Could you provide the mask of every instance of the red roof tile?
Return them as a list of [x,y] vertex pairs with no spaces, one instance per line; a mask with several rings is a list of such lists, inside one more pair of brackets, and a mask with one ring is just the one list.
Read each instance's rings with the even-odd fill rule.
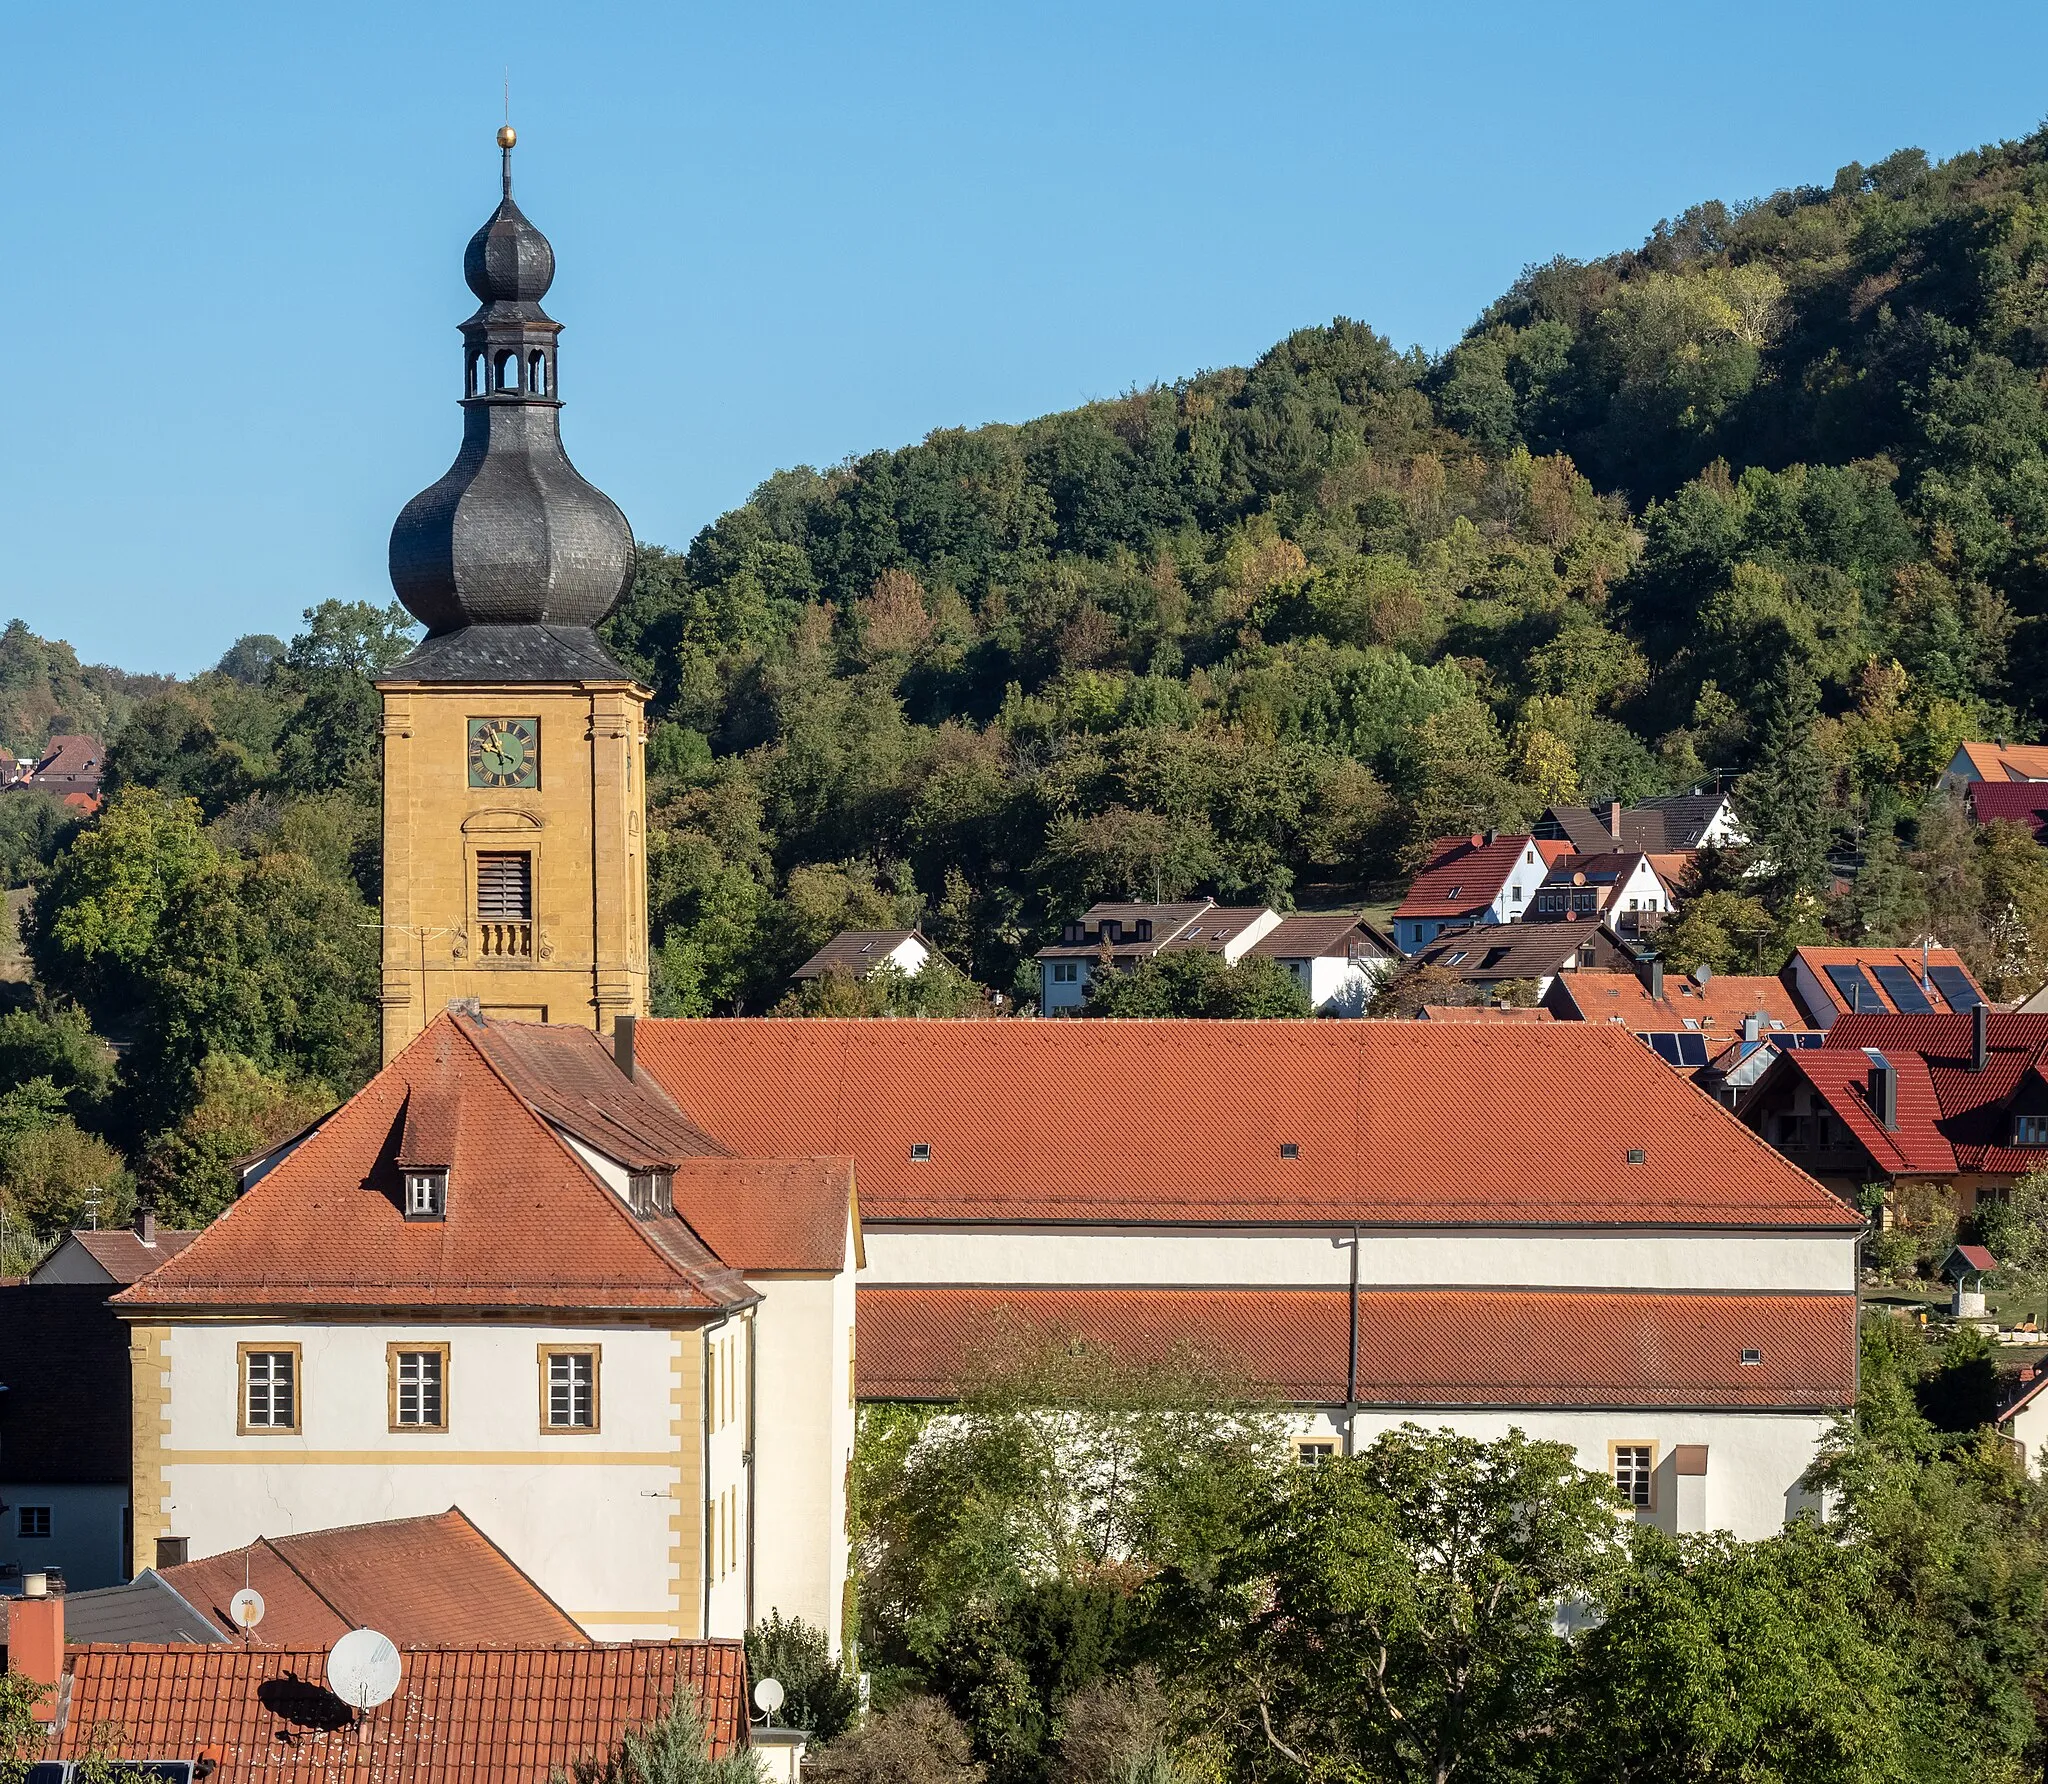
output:
[[675,1211],[725,1263],[740,1271],[839,1271],[848,1265],[849,1220],[853,1205],[853,1169],[851,1159],[743,1159],[703,1158],[684,1162],[673,1177]]
[[[639,1219],[511,1088],[477,1044],[478,1025],[442,1015],[367,1085],[258,1180],[184,1251],[114,1299],[115,1306],[436,1306],[706,1311],[750,1301],[745,1285],[674,1218]],[[418,1091],[453,1098],[455,1133],[445,1219],[407,1222],[400,1213],[397,1159],[403,1110]]]
[[1052,1221],[1634,1224],[1860,1227],[1854,1212],[1674,1074],[1628,1033],[1602,1025],[1491,1026],[1407,1022],[917,1021],[764,1018],[642,1021],[637,1056],[704,1129],[743,1156],[850,1156],[856,1163],[863,1225],[892,1221]]
[[[1820,995],[1827,999],[1832,1011],[1851,1015],[1850,1004],[1825,972],[1829,966],[1898,967],[1911,973],[1918,987],[1923,962],[1921,949],[1872,947],[1848,948],[1801,947],[1795,951],[1795,960],[1807,966]],[[1950,948],[1930,948],[1924,959],[1929,967],[1955,967],[1974,987],[1975,981],[1960,955]],[[1895,1006],[1874,971],[1865,971],[1861,998],[1874,991],[1888,1014]],[[1947,1001],[1938,985],[1920,986],[1921,993],[1942,1014]]]
[[1995,783],[2048,780],[2048,746],[1972,741],[1960,745],[1959,749],[1981,780]]
[[1970,784],[1967,796],[1974,816],[1980,824],[1998,821],[2018,822],[2026,825],[2038,838],[2048,830],[2048,783],[1978,781]]
[[1504,1007],[1480,1005],[1456,1005],[1426,1004],[1420,1008],[1418,1019],[1439,1022],[1475,1024],[1513,1024],[1524,1025],[1549,1022],[1555,1019],[1551,1010],[1534,1007]]
[[1410,885],[1407,895],[1394,914],[1396,918],[1442,918],[1468,915],[1484,910],[1496,898],[1525,851],[1534,849],[1548,866],[1570,854],[1569,842],[1539,840],[1520,835],[1495,837],[1491,842],[1475,835],[1436,840],[1429,859]]
[[1635,1032],[1682,1030],[1689,1019],[1705,1033],[1739,1038],[1744,1018],[1760,1009],[1783,1025],[1782,1031],[1808,1032],[1810,1025],[1782,982],[1773,977],[1731,975],[1710,977],[1704,986],[1688,976],[1667,972],[1663,999],[1653,999],[1643,981],[1634,973],[1582,969],[1553,979],[1544,1001],[1562,1017],[1592,1022],[1615,1021]]
[[73,1230],[70,1236],[116,1281],[125,1284],[134,1282],[183,1250],[197,1235],[196,1230],[156,1228],[154,1246],[147,1246],[132,1229]]
[[[1367,1290],[1358,1295],[1358,1399],[1372,1407],[1750,1407],[1835,1410],[1855,1399],[1854,1295],[1697,1295],[1584,1291]],[[948,1398],[979,1360],[1045,1338],[1089,1340],[1130,1361],[1154,1361],[1188,1351],[1299,1403],[1332,1404],[1345,1400],[1349,1294],[1342,1290],[860,1288],[858,1382],[863,1399]],[[1744,1365],[1744,1350],[1760,1352],[1759,1362]]]
[[119,1730],[115,1757],[208,1757],[217,1764],[210,1784],[538,1784],[579,1758],[607,1756],[625,1732],[662,1715],[680,1688],[694,1693],[716,1754],[749,1744],[744,1653],[738,1641],[601,1643],[578,1647],[404,1648],[399,1692],[389,1703],[355,1720],[324,1688],[325,1651],[208,1646],[87,1646],[71,1650],[69,1699],[53,1757],[82,1758],[103,1728]]
[[231,1634],[242,1634],[228,1613],[229,1600],[247,1583],[265,1600],[265,1616],[252,1638],[262,1647],[325,1648],[353,1627],[375,1626],[401,1646],[585,1644],[585,1632],[459,1510],[452,1508],[440,1514],[266,1538],[246,1547],[157,1571],[174,1590]]

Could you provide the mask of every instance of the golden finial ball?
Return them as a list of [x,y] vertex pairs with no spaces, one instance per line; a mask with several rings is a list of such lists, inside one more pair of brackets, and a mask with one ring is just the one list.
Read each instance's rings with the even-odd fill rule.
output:
[[516,133],[513,127],[508,124],[501,127],[497,133],[497,142],[501,149],[510,149],[516,144]]

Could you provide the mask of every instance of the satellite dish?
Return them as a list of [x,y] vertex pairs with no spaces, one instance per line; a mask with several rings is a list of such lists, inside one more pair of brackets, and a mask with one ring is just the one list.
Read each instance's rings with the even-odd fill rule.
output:
[[246,1632],[254,1629],[261,1621],[265,1613],[265,1603],[260,1593],[252,1588],[245,1587],[234,1594],[230,1601],[229,1610],[231,1618],[235,1625]]
[[359,1711],[385,1704],[396,1692],[402,1675],[399,1651],[387,1636],[368,1628],[357,1628],[340,1637],[329,1652],[326,1667],[327,1683],[334,1696]]
[[783,1685],[773,1677],[764,1677],[754,1686],[753,1700],[757,1708],[771,1718],[784,1704],[786,1695]]

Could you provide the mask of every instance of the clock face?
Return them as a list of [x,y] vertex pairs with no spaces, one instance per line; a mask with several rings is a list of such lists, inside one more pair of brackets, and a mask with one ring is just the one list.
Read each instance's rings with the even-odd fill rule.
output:
[[471,787],[516,788],[537,788],[539,783],[538,742],[538,718],[469,718],[468,723],[468,782]]

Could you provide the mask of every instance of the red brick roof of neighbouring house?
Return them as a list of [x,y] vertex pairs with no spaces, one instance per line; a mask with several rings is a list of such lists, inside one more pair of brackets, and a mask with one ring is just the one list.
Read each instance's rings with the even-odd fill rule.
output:
[[1772,1032],[1771,1022],[1781,1025],[1777,1032],[1807,1032],[1810,1026],[1786,987],[1776,977],[1712,976],[1703,984],[1690,976],[1666,972],[1662,999],[1653,999],[1641,977],[1634,973],[1582,970],[1554,978],[1544,1000],[1549,1008],[1567,1020],[1618,1023],[1636,1032],[1683,1029],[1689,1019],[1704,1033],[1726,1039],[1740,1039],[1744,1019],[1760,1009],[1766,1014],[1765,1036]]
[[1396,919],[1439,919],[1470,916],[1489,908],[1526,852],[1534,850],[1548,867],[1570,854],[1569,842],[1538,840],[1525,835],[1493,837],[1474,835],[1441,839],[1432,844],[1430,856],[1394,914]]
[[1980,825],[1997,821],[2019,822],[2028,826],[2038,841],[2048,830],[2048,782],[2012,782],[1978,781],[1970,784],[1967,793],[1973,816]]
[[[1841,1409],[1854,1401],[1856,1296],[1425,1289],[1362,1291],[1358,1298],[1358,1398],[1364,1406],[1389,1408],[1534,1407]],[[1350,1297],[1343,1289],[911,1288],[863,1286],[858,1292],[858,1390],[862,1399],[946,1399],[975,1371],[1048,1342],[1083,1341],[1140,1364],[1188,1354],[1297,1403],[1334,1405],[1345,1399]]]
[[1554,1020],[1552,1012],[1538,1007],[1505,1007],[1485,1005],[1460,1005],[1426,1004],[1418,1011],[1418,1020],[1473,1024],[1521,1024],[1545,1023]]
[[251,1638],[260,1646],[283,1648],[326,1648],[353,1627],[376,1627],[400,1646],[543,1646],[588,1643],[584,1630],[498,1548],[458,1507],[439,1514],[264,1538],[249,1546],[156,1571],[180,1596],[238,1639],[242,1633],[229,1614],[229,1600],[246,1584],[263,1595],[266,1614]]
[[1628,1225],[1861,1227],[1856,1213],[1673,1074],[1630,1034],[1599,1024],[1529,1026],[1309,1021],[913,1021],[761,1018],[642,1021],[637,1058],[704,1130],[744,1156],[851,1156],[857,1172],[863,1225],[894,1221]]
[[[497,1061],[524,1055],[538,1029],[506,1046],[480,1019],[442,1014],[381,1072],[262,1175],[182,1253],[112,1300],[120,1310],[163,1306],[282,1307],[335,1306],[541,1308],[705,1312],[749,1304],[754,1292],[674,1216],[638,1217],[516,1089]],[[431,1114],[433,1148],[451,1150],[445,1219],[409,1222],[402,1216],[398,1161],[415,1101]],[[613,1073],[623,1094],[633,1096],[632,1121],[606,1121],[615,1138],[661,1100]],[[560,1043],[558,1056],[572,1065],[588,1059],[590,1047]],[[675,1129],[696,1131],[670,1110]]]
[[126,1228],[88,1230],[72,1229],[67,1238],[84,1250],[116,1283],[131,1284],[183,1250],[197,1237],[197,1230],[157,1228],[154,1245],[146,1245],[134,1230]]
[[1973,741],[1960,744],[1959,749],[1980,781],[1995,783],[2048,779],[2048,746]]
[[96,790],[104,774],[103,753],[99,740],[86,734],[52,736],[42,755],[28,772],[33,781],[53,791],[61,791],[68,786],[87,792]]
[[[1956,1007],[1937,979],[1922,980],[1923,955],[1919,947],[1874,947],[1840,948],[1802,947],[1795,950],[1794,963],[1803,963],[1828,1008],[1810,1012],[1817,1020],[1830,1015],[1899,1013],[1897,993],[1885,985],[1884,978],[1900,971],[1910,976],[1915,993],[1939,1015]],[[1950,948],[1929,948],[1924,959],[1929,972],[1940,968],[1945,978],[1952,968],[1979,998],[1983,997],[1961,956]],[[1862,969],[1856,993],[1860,1008],[1852,1011],[1850,1000],[1827,969]]]
[[64,1718],[47,1756],[80,1759],[109,1728],[119,1731],[115,1757],[208,1758],[215,1766],[208,1784],[541,1784],[581,1758],[605,1759],[626,1732],[663,1715],[680,1689],[694,1696],[714,1757],[749,1744],[746,1662],[738,1640],[544,1646],[402,1648],[402,1683],[390,1703],[362,1715],[360,1722],[324,1688],[325,1650],[221,1646],[88,1646],[72,1649]]
[[[2048,1015],[2021,1015],[1987,1011],[1988,1056],[1983,1071],[1972,1069],[1973,1019],[1959,1014],[1842,1016],[1829,1031],[1825,1045],[1783,1056],[1748,1093],[1741,1106],[1745,1113],[1772,1101],[1789,1076],[1816,1091],[1882,1171],[1889,1175],[1948,1176],[1962,1171],[2015,1176],[2048,1163],[2048,1148],[2010,1145],[2012,1102],[2024,1087],[2048,1108]],[[1871,1064],[1865,1049],[1878,1049],[1896,1073],[1896,1125],[1891,1131],[1880,1125],[1865,1093]]]

